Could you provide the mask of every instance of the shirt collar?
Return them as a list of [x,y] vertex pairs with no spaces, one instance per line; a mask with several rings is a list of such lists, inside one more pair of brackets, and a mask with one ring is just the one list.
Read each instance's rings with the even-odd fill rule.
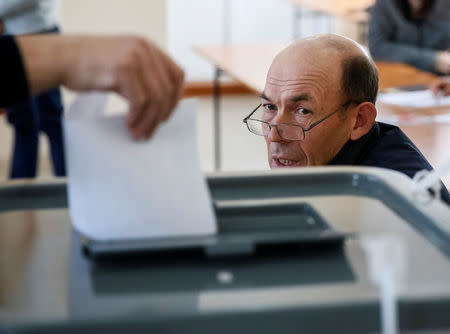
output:
[[375,138],[379,137],[379,126],[376,121],[368,133],[357,140],[348,140],[347,142],[333,159],[329,163],[329,165],[354,165],[359,163],[362,159],[365,154],[368,150],[368,148]]

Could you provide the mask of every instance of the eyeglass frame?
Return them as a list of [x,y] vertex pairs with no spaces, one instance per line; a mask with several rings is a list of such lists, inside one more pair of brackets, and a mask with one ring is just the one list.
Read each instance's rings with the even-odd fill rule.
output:
[[[257,119],[251,119],[251,116],[262,106],[261,102],[248,116],[243,119],[243,121],[247,126],[248,130],[253,134],[258,135],[250,130],[250,128],[247,122],[249,119],[263,123],[268,124],[270,132],[274,126],[275,127],[278,135],[282,138],[286,140],[295,141],[300,141],[305,140],[306,136],[306,132],[309,131],[322,122],[341,110],[342,108],[347,109],[351,104],[356,101],[349,100],[343,104],[335,110],[321,119],[317,121],[312,124],[305,130],[301,125],[288,123],[272,124],[272,123]],[[278,125],[286,125],[293,126],[297,127],[301,129],[303,133],[303,139],[292,139],[281,136],[278,130]],[[263,133],[261,136],[267,137]]]

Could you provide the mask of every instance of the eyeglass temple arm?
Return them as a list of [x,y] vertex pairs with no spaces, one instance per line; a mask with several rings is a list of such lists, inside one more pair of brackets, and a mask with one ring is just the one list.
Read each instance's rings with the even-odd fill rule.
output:
[[310,130],[317,125],[333,115],[339,111],[343,108],[346,109],[352,102],[353,101],[349,101],[345,103],[340,107],[333,112],[328,115],[322,119],[317,121],[310,125],[307,129],[303,129],[304,131],[308,131]]
[[247,121],[256,111],[262,104],[259,104],[248,116],[243,119],[243,122],[246,123]]
[[339,108],[322,119],[319,120],[310,125],[307,129],[304,129],[304,131],[308,131],[310,130],[317,125],[333,115],[334,114],[336,113],[341,109]]

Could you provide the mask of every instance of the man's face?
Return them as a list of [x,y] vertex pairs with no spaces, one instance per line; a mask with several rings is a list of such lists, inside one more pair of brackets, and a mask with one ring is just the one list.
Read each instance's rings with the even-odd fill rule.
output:
[[[306,129],[312,124],[340,108],[345,102],[340,89],[341,75],[340,59],[332,54],[325,55],[319,52],[293,50],[284,52],[276,58],[271,67],[268,74],[264,91],[261,96],[262,104],[261,119],[270,120],[270,124],[297,124]],[[349,139],[355,118],[348,107],[348,110],[339,111],[305,133],[305,139],[300,141],[288,140],[279,136],[277,130],[274,126],[265,138],[267,144],[269,164],[271,168],[303,166],[327,165]]]

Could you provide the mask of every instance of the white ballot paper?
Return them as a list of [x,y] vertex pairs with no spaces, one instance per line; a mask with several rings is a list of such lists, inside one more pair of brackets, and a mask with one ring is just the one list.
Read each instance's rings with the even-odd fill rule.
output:
[[419,108],[423,108],[436,107],[446,106],[450,107],[450,96],[444,97],[436,97],[432,94],[431,90],[421,90],[417,91],[409,91],[399,92],[385,93],[379,94],[378,100],[381,102],[405,107]]
[[104,111],[108,95],[101,93],[80,94],[67,112],[64,123],[68,176],[68,194],[70,213],[74,227],[84,235],[96,240],[118,240],[123,239],[169,237],[212,234],[216,232],[215,217],[206,182],[199,168],[196,140],[196,121],[195,104],[193,100],[186,100],[181,102],[168,121],[160,125],[150,140],[134,141],[128,132],[125,123],[125,115],[106,115]]

